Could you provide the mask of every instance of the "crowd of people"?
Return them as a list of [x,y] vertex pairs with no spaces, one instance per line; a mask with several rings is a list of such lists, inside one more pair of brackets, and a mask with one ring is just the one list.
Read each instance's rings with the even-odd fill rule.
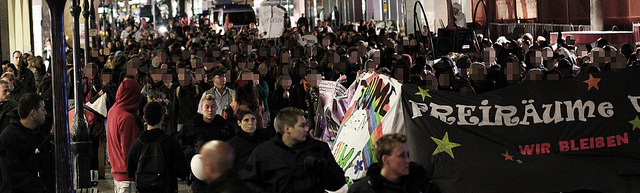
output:
[[[307,30],[308,23],[301,23],[301,28],[286,26],[280,38],[262,39],[255,24],[238,28],[229,23],[223,33],[205,24],[184,18],[169,20],[167,34],[160,33],[147,23],[137,24],[131,20],[122,22],[103,36],[99,37],[100,49],[93,50],[89,61],[82,61],[83,87],[81,98],[73,97],[73,53],[67,53],[68,98],[86,103],[102,103],[108,113],[88,121],[94,143],[105,137],[115,192],[158,192],[158,187],[164,192],[176,192],[178,178],[186,180],[193,192],[321,192],[340,189],[345,183],[344,173],[335,161],[327,144],[318,140],[323,129],[316,127],[315,111],[318,107],[318,74],[323,80],[336,81],[348,87],[363,73],[379,73],[392,77],[403,83],[464,94],[478,94],[526,81],[557,80],[583,76],[596,71],[617,70],[640,64],[640,50],[634,49],[635,45],[623,44],[619,50],[600,39],[594,48],[576,47],[570,37],[559,39],[559,43],[551,45],[546,37],[534,37],[529,33],[515,34],[492,41],[479,35],[474,41],[476,45],[471,53],[451,54],[438,58],[430,58],[429,42],[424,34],[405,35],[376,28],[374,22],[347,23],[343,26],[326,20]],[[50,52],[41,56],[15,51],[10,61],[3,61],[0,85],[0,168],[2,176],[0,189],[21,192],[54,192],[52,127],[51,66],[61,66],[50,64]],[[429,182],[429,174],[409,159],[405,136],[401,134],[387,134],[375,142],[374,153],[377,163],[370,167],[366,177],[351,186],[349,192],[370,192],[375,189],[386,188],[391,192],[438,192],[437,187]],[[160,145],[166,171],[158,183],[142,179],[141,158],[154,142]],[[190,164],[196,157],[202,161],[203,176],[198,177],[190,170]],[[319,41],[310,43],[298,41],[305,35],[313,35]],[[97,168],[99,155],[93,153],[92,167]],[[94,110],[87,113],[99,114]]]

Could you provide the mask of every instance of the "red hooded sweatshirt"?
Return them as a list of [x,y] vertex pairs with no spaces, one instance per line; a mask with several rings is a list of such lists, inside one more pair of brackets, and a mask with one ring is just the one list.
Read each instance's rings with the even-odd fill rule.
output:
[[111,164],[111,171],[115,181],[134,181],[136,179],[128,178],[126,169],[127,157],[130,146],[134,143],[138,136],[138,130],[139,132],[137,121],[134,115],[138,110],[141,100],[140,96],[141,86],[134,80],[124,80],[117,91],[116,96],[116,101],[108,113],[107,120],[107,145],[109,156],[109,160]]

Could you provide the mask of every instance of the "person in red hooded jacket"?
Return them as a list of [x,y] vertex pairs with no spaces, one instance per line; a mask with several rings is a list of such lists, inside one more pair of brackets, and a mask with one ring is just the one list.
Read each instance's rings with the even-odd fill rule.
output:
[[114,180],[114,192],[119,193],[136,192],[135,180],[128,177],[126,167],[128,152],[131,146],[138,137],[139,127],[137,120],[135,116],[138,112],[141,100],[141,86],[135,80],[127,79],[122,82],[116,94],[116,101],[108,113],[107,124],[107,145],[111,170]]

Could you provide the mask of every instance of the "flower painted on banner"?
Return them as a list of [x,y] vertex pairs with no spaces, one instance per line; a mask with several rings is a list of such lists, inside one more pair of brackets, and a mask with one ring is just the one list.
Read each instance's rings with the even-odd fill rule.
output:
[[415,95],[419,95],[422,96],[422,99],[424,102],[425,98],[426,97],[432,98],[430,97],[432,96],[428,93],[429,89],[422,89],[422,88],[418,86],[419,90],[419,92],[415,93]]
[[634,120],[629,121],[629,123],[633,125],[632,130],[632,131],[636,129],[636,128],[640,128],[640,119],[637,115]]
[[601,78],[595,78],[591,75],[589,75],[589,79],[583,82],[588,84],[588,90],[589,90],[593,87],[595,87],[595,89],[599,90],[598,86],[598,82],[599,82]]
[[448,132],[445,132],[445,134],[442,140],[437,138],[431,137],[432,140],[438,145],[434,151],[432,155],[435,155],[442,152],[446,152],[448,154],[455,160],[454,155],[452,151],[452,147],[453,148],[461,146],[460,144],[451,142],[449,141]]
[[364,169],[363,165],[363,161],[362,160],[358,160],[355,162],[357,162],[354,166],[354,174],[356,174],[360,171],[363,171]]
[[514,161],[513,158],[514,156],[509,155],[508,151],[507,151],[503,154],[501,154],[505,157],[505,161],[508,160]]

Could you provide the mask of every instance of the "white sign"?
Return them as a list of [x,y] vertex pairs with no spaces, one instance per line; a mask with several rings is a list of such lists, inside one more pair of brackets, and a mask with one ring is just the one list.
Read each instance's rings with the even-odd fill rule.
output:
[[276,38],[281,36],[284,30],[284,18],[285,10],[282,9],[276,6],[267,6],[261,8],[259,15],[260,20],[259,24],[260,34],[261,38]]

